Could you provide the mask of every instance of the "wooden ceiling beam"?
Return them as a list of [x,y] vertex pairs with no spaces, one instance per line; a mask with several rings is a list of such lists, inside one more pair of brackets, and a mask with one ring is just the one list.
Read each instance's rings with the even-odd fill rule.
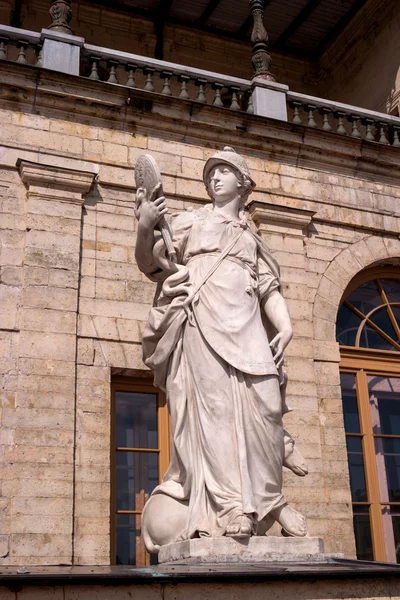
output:
[[163,60],[164,56],[164,31],[165,25],[168,19],[169,13],[174,0],[160,0],[160,2],[154,22],[154,27],[156,36],[155,55],[155,59]]
[[251,14],[248,15],[248,16],[241,26],[237,30],[235,35],[237,35],[240,37],[244,37],[249,31],[253,23],[253,18]]
[[22,23],[21,22],[21,18],[22,0],[14,0],[13,9],[12,7],[10,18],[10,25],[13,27],[17,28],[21,28]]
[[337,23],[331,30],[318,46],[315,52],[319,59],[324,53],[329,46],[339,35],[350,22],[353,18],[363,7],[366,4],[367,0],[357,0],[350,9]]
[[280,36],[274,45],[274,49],[280,49],[284,47],[286,43],[294,34],[309,17],[322,1],[323,0],[308,0],[307,4],[304,7]]
[[200,17],[196,20],[195,25],[196,26],[200,26],[200,27],[206,24],[209,18],[217,8],[221,2],[221,0],[210,0],[209,4],[207,6]]

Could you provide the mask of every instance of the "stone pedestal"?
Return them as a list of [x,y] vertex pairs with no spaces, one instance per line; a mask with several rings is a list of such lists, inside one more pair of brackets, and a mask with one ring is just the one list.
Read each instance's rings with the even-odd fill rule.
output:
[[162,546],[158,555],[158,560],[160,564],[175,562],[182,564],[198,564],[245,563],[287,562],[294,563],[325,563],[334,558],[343,558],[343,554],[324,554],[324,543],[321,538],[311,537],[302,538],[265,536],[255,536],[248,539],[238,539],[226,537],[214,538],[198,538]]
[[261,116],[268,117],[284,121],[288,120],[287,115],[286,94],[289,89],[287,85],[276,83],[259,77],[252,80],[252,97],[254,110],[254,114]]
[[84,38],[52,30],[43,29],[41,33],[41,40],[43,44],[42,55],[42,66],[45,68],[68,74],[76,75],[80,75],[80,49],[84,43]]

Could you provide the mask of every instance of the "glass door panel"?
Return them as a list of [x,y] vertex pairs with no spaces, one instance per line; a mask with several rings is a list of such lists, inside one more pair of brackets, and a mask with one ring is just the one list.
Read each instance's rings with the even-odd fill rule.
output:
[[367,379],[371,412],[373,423],[373,434],[397,435],[400,437],[400,378],[396,377],[370,376]]
[[354,529],[356,542],[357,558],[360,560],[374,560],[373,553],[373,546],[372,542],[370,518],[368,506],[361,506],[353,505],[353,515]]
[[351,433],[355,434],[360,433],[360,425],[357,400],[355,374],[353,373],[341,373],[341,384],[345,429],[346,433]]

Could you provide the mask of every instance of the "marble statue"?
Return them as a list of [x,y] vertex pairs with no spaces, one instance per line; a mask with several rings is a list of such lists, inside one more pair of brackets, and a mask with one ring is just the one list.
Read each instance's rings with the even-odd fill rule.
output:
[[[161,483],[153,492],[143,511],[142,530],[147,551],[157,552],[162,545],[193,538],[226,536],[244,538],[265,533],[274,521],[279,522],[283,535],[303,537],[307,534],[306,518],[288,505],[282,493],[282,467],[286,466],[301,476],[307,474],[307,468],[290,435],[283,430],[282,417],[287,408],[284,397],[286,382],[283,366],[284,352],[293,335],[287,306],[281,292],[279,267],[261,238],[249,228],[244,207],[255,185],[245,160],[229,146],[206,160],[203,176],[205,186],[212,202],[204,207],[167,216],[167,204],[159,182],[152,190],[142,187],[137,190],[137,233],[136,260],[141,271],[158,284],[156,296],[143,336],[144,363],[153,370],[155,384],[166,391],[172,426],[171,463]],[[166,228],[172,239],[172,254],[166,252]],[[157,224],[164,222],[162,233]]]

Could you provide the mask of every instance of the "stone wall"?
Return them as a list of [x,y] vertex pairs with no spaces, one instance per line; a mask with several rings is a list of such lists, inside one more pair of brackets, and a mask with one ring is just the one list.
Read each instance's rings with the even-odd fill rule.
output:
[[294,409],[284,420],[308,461],[310,474],[304,479],[285,473],[286,498],[308,516],[310,534],[325,537],[327,551],[355,555],[338,367],[339,353],[335,338],[335,319],[343,291],[355,273],[368,266],[400,258],[399,220],[395,213],[399,197],[398,150],[285,123],[155,96],[150,103],[143,92],[135,91],[127,106],[127,89],[50,73],[42,74],[39,84],[33,70],[16,64],[12,72],[0,64],[4,99],[0,114],[2,136],[0,149],[1,249],[1,395],[2,403],[0,445],[1,479],[1,551],[3,564],[109,564],[110,516],[110,382],[113,372],[147,375],[141,360],[141,334],[152,300],[154,288],[139,272],[134,260],[135,235],[133,166],[140,153],[149,152],[159,161],[171,212],[209,202],[201,180],[202,166],[215,149],[229,144],[245,155],[257,184],[250,209],[254,224],[281,264],[284,292],[294,324],[294,338],[287,351],[288,403]]

